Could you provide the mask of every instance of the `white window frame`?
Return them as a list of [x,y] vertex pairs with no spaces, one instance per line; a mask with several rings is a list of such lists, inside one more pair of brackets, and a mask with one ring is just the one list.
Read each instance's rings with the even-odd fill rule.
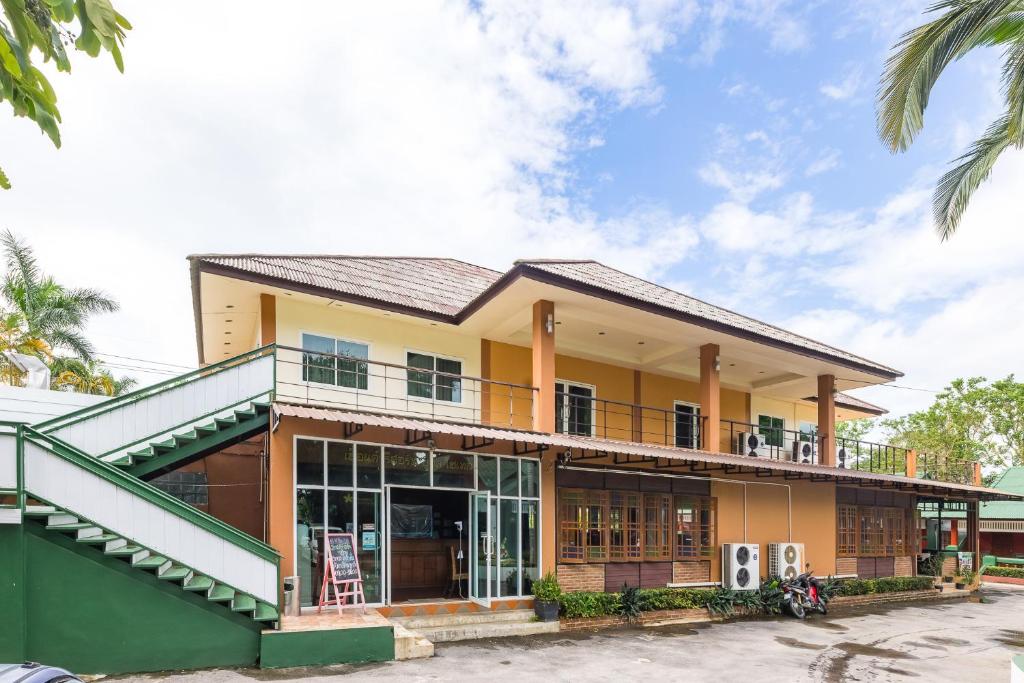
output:
[[561,434],[568,434],[568,390],[570,386],[589,389],[591,392],[590,400],[592,401],[591,430],[590,436],[595,438],[597,433],[596,416],[597,412],[596,401],[598,397],[597,392],[597,386],[592,384],[555,378],[555,382],[556,388],[559,383],[565,385],[565,394],[560,397],[556,396],[556,401],[562,401],[562,407],[563,423],[562,425],[556,425],[556,431],[559,426],[563,427],[562,428]]
[[[815,438],[817,434],[817,423],[812,421],[804,420],[800,420],[797,424],[797,431],[802,435],[807,435],[809,438],[807,442],[809,443],[813,443],[817,440]],[[809,426],[811,431],[805,431],[804,426]]]
[[[335,343],[335,355],[337,355],[337,341],[366,346],[367,352],[367,389],[357,387],[344,387],[336,383],[331,384],[310,380],[301,380],[306,384],[321,387],[331,387],[337,390],[364,393],[370,393],[373,375],[370,367],[372,352],[372,345],[369,341],[339,336],[334,334],[301,329],[297,332],[299,336],[299,347],[303,352],[318,353],[312,350],[306,350],[303,345],[303,335],[312,335],[332,339]],[[302,370],[300,361],[300,380]],[[338,370],[334,370],[336,379]]]
[[679,414],[676,409],[680,406],[688,406],[696,409],[694,424],[696,425],[696,442],[688,448],[695,449],[701,449],[700,427],[701,421],[700,409],[701,407],[699,403],[681,400],[673,400],[673,438],[672,443],[674,447],[681,448],[686,448],[688,447],[678,445],[678,438],[677,429],[678,425],[677,418]]
[[[460,401],[454,401],[440,400],[436,398],[436,373],[440,371],[436,370],[436,359],[460,362],[460,377],[468,377],[465,373],[465,358],[458,357],[415,348],[405,347],[403,354],[403,365],[406,369],[405,388],[405,400],[410,401],[435,404],[441,406],[448,405],[461,406],[466,404],[466,392],[465,381],[460,388]],[[413,396],[408,395],[408,375],[409,371],[408,358],[409,352],[433,357],[435,361],[431,384],[432,390],[430,398]]]

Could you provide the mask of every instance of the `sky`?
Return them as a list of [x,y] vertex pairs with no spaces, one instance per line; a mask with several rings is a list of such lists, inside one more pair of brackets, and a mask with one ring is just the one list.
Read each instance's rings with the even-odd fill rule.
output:
[[532,1],[246,4],[120,0],[114,4],[131,21],[122,76],[107,55],[95,60],[74,54],[72,74],[52,74],[63,118],[63,147],[56,151],[31,123],[0,107],[0,161],[16,187],[0,195],[0,229],[10,229],[33,246],[43,268],[67,285],[100,287],[120,302],[121,311],[93,319],[87,331],[111,369],[150,383],[197,362],[186,255],[205,252],[370,254],[451,256],[504,271],[515,258],[591,258],[734,310],[799,332],[903,370],[899,387],[871,387],[855,393],[900,414],[925,407],[956,376],[1024,374],[1024,218],[1017,195],[1024,184],[1024,151],[1006,152],[951,240],[939,243],[930,219],[931,188],[946,167],[1000,112],[998,52],[979,53],[951,66],[933,93],[922,133],[908,153],[891,155],[876,138],[874,93],[889,47],[920,20],[928,1],[864,0],[854,3],[771,0]]

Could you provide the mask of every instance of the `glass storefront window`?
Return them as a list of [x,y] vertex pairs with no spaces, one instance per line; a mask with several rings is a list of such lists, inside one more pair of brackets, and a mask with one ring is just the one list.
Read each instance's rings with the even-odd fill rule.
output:
[[481,491],[486,490],[490,491],[492,495],[497,495],[498,491],[498,476],[497,457],[481,455],[477,457],[477,469],[478,473],[477,490]]
[[355,539],[359,548],[358,557],[363,583],[364,597],[368,603],[381,602],[381,587],[382,552],[380,515],[380,493],[373,491],[357,491],[356,516],[358,527]]
[[474,463],[472,455],[442,453],[434,454],[433,475],[433,487],[448,487],[472,489],[474,485]]
[[522,564],[522,595],[533,595],[532,585],[539,575],[539,502],[523,500],[520,506],[520,534],[522,542],[521,560]]
[[354,533],[353,509],[354,505],[354,492],[349,490],[327,490],[327,533]]
[[502,496],[519,496],[519,463],[518,459],[500,458],[500,487]]
[[356,444],[356,479],[358,488],[381,488],[381,447],[376,445]]
[[539,488],[539,481],[540,475],[539,466],[539,462],[535,460],[524,459],[520,460],[521,484],[521,495],[524,497],[539,497],[540,493]]
[[298,488],[296,494],[296,558],[297,574],[300,578],[300,597],[302,605],[313,605],[315,591],[319,589],[319,581],[322,577],[323,559],[324,491],[319,489]]
[[499,504],[498,535],[499,541],[496,558],[499,568],[498,584],[499,596],[510,596],[519,595],[519,556],[520,552],[519,539],[519,501],[515,499],[501,499]]
[[385,447],[385,480],[387,484],[430,487],[429,452],[424,450]]
[[327,442],[327,482],[329,486],[336,486],[351,487],[353,474],[352,457],[353,445],[348,443]]
[[298,439],[296,447],[296,482],[300,484],[323,485],[324,442],[319,440]]

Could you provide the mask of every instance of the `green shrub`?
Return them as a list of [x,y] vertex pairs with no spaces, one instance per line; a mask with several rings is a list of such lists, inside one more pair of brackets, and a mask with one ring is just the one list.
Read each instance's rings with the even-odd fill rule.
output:
[[913,577],[887,577],[872,579],[849,579],[842,582],[839,586],[837,595],[848,596],[921,590],[930,589],[934,583],[934,578],[930,576],[915,576]]
[[696,589],[661,588],[657,589],[644,589],[640,591],[643,611],[652,611],[685,609],[704,608],[714,593],[714,589]]
[[533,582],[532,587],[533,593],[536,600],[548,602],[558,601],[561,594],[561,590],[557,578],[554,574],[549,572],[540,579]]
[[988,566],[983,569],[984,575],[994,576],[1024,579],[1024,567],[1012,567]]
[[640,588],[634,586],[630,587],[624,583],[622,591],[619,595],[619,612],[627,618],[630,623],[636,622],[640,616],[643,605]]
[[572,592],[561,594],[559,599],[562,612],[566,618],[588,618],[614,615],[619,613],[619,593],[591,592]]

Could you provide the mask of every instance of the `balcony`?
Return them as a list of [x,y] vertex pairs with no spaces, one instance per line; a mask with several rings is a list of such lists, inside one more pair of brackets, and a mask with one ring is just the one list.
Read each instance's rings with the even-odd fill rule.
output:
[[[533,430],[537,387],[409,366],[283,346],[276,347],[276,399],[287,402],[457,422],[494,427]],[[668,408],[596,398],[571,391],[555,391],[555,433],[698,450],[702,449],[702,434],[709,428],[706,416],[694,415],[692,407],[681,404]],[[968,484],[977,482],[977,466],[973,463],[952,464],[930,454],[917,454],[896,446],[837,437],[834,444],[836,468]],[[766,426],[722,418],[717,426],[718,438],[711,450],[743,457],[808,464],[821,464],[818,434]]]

